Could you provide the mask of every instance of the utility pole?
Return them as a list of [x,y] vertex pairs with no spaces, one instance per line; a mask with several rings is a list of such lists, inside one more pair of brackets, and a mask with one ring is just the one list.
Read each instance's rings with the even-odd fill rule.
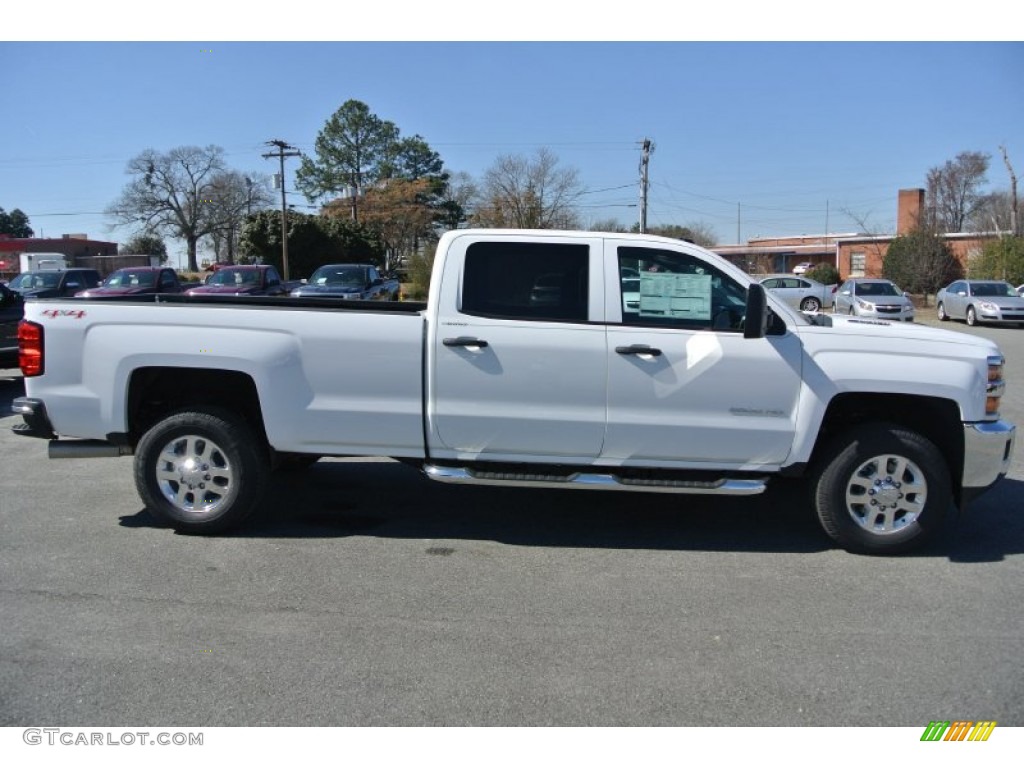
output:
[[284,168],[284,158],[300,156],[300,152],[282,140],[275,139],[265,143],[277,147],[277,151],[261,155],[265,158],[279,157],[280,163],[281,211],[283,280],[287,281],[290,279],[287,243],[287,211]]
[[640,233],[645,233],[647,229],[648,193],[649,180],[648,171],[650,154],[653,149],[653,145],[650,139],[645,138],[642,143],[642,154],[640,170],[641,180],[640,217],[639,229]]
[[1018,214],[1017,179],[1013,168],[1010,163],[1007,151],[1005,146],[999,146],[1011,180],[1011,191],[1010,228],[1012,236],[1018,236],[1022,233],[1019,227]]

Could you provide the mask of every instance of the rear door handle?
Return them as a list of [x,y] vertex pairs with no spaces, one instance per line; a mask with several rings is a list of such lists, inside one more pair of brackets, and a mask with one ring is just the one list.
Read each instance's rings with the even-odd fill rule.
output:
[[457,338],[447,338],[443,339],[443,345],[447,347],[472,347],[485,348],[489,346],[487,341],[478,339],[471,337],[459,337]]
[[662,356],[662,350],[645,345],[637,344],[627,346],[619,346],[615,348],[616,353],[623,355],[649,355],[655,357]]

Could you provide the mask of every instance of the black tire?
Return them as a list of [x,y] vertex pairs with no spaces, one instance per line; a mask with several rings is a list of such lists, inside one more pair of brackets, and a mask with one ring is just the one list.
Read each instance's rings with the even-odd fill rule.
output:
[[940,302],[937,307],[937,317],[939,321],[947,321],[951,318],[946,314],[944,307],[944,303]]
[[821,308],[821,301],[813,297],[806,297],[800,304],[801,311],[808,312],[818,312]]
[[978,322],[977,319],[976,312],[973,306],[969,306],[966,311],[966,322],[968,326],[976,326]]
[[826,533],[846,550],[856,553],[890,555],[916,548],[945,527],[952,508],[952,485],[947,464],[941,453],[928,439],[909,429],[892,424],[872,423],[853,427],[833,441],[825,451],[812,476],[812,493],[819,520]]
[[134,473],[137,490],[146,506],[155,517],[181,532],[207,534],[221,532],[239,523],[252,512],[262,497],[269,471],[267,456],[261,442],[239,416],[227,410],[213,409],[192,409],[171,414],[146,432],[136,447]]
[[851,304],[848,309],[848,313],[851,317],[856,315],[854,306],[855,305]]

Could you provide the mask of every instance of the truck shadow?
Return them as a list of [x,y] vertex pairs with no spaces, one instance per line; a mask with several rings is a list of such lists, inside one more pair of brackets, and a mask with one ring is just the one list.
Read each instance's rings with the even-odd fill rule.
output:
[[25,395],[24,379],[19,369],[16,368],[12,369],[0,369],[0,417],[8,416],[12,414],[11,407],[14,399]]
[[[802,487],[794,483],[775,483],[762,497],[722,498],[617,492],[590,492],[450,486],[428,481],[412,468],[390,461],[341,462],[326,460],[302,472],[276,474],[261,508],[242,527],[226,535],[263,538],[321,538],[361,536],[423,540],[439,552],[459,541],[484,540],[519,546],[542,547],[798,553],[827,551],[836,548],[821,530]],[[1007,480],[977,501],[968,514],[951,526],[949,533],[913,556],[947,558],[955,562],[989,562],[1024,552],[1024,518],[1011,513],[1024,487],[1020,481]],[[153,526],[154,520],[144,511],[121,521],[124,526]]]

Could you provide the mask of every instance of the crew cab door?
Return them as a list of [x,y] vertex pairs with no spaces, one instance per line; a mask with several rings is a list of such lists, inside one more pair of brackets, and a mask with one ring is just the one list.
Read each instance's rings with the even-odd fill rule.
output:
[[648,246],[628,241],[609,240],[606,244],[606,280],[608,290],[608,426],[602,457],[607,463],[696,467],[704,463],[735,467],[782,463],[792,447],[801,377],[801,346],[794,333],[783,330],[759,339],[743,338],[746,289],[737,278],[706,260],[697,249]]
[[540,457],[569,463],[593,460],[600,454],[604,437],[607,367],[603,321],[604,296],[601,240],[584,236],[496,235],[492,238],[478,234],[455,237],[446,251],[443,274],[432,283],[439,286],[435,326],[429,337],[428,423],[431,456],[500,461],[535,460]]

